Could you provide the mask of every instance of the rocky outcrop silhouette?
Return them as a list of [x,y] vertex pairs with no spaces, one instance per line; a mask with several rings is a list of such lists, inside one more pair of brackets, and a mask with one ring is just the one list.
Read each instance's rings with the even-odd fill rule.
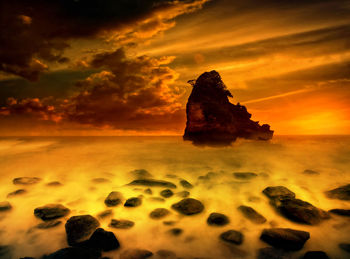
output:
[[262,140],[268,140],[272,138],[273,132],[268,124],[259,125],[259,122],[251,121],[251,114],[247,112],[246,107],[239,104],[235,105],[229,102],[228,97],[232,97],[232,95],[223,82],[218,72],[214,71],[206,72],[199,76],[197,80],[190,80],[189,82],[193,87],[192,91],[186,106],[187,120],[185,132],[183,136],[184,140],[191,140],[195,144],[218,144],[229,145],[238,138]]

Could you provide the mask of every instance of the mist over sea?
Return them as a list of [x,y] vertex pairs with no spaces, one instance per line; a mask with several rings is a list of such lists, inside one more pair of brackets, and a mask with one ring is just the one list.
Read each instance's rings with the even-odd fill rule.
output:
[[[126,208],[122,204],[113,208],[113,215],[99,220],[104,229],[114,232],[121,245],[120,249],[104,254],[112,258],[119,258],[120,252],[128,248],[139,248],[151,250],[155,255],[150,258],[162,258],[155,254],[159,249],[171,250],[180,258],[256,258],[257,249],[269,246],[258,238],[264,228],[274,227],[291,228],[310,232],[310,237],[302,250],[288,254],[288,258],[299,258],[308,250],[323,250],[332,258],[349,258],[349,254],[341,250],[337,244],[350,242],[350,218],[335,215],[315,226],[295,223],[282,216],[269,204],[269,200],[261,191],[267,187],[281,185],[295,192],[297,198],[304,200],[326,211],[337,208],[350,209],[350,202],[327,198],[323,192],[350,183],[350,136],[277,136],[268,142],[240,140],[227,147],[194,146],[189,142],[184,142],[181,137],[0,137],[0,201],[9,201],[13,208],[5,212],[0,212],[0,245],[10,245],[13,250],[13,259],[28,256],[40,258],[43,254],[48,254],[67,246],[64,224],[70,216],[89,214],[95,216],[107,209],[104,200],[111,191],[119,191],[127,198],[143,195],[143,204],[135,208]],[[164,188],[152,187],[153,195],[143,193],[147,187],[125,186],[136,178],[130,172],[136,169],[145,169],[156,179],[167,180],[177,185],[173,196],[163,202],[152,200],[151,197],[157,197]],[[38,229],[34,227],[43,221],[33,215],[33,209],[51,203],[60,203],[72,210],[69,215],[62,219],[62,224],[50,229]],[[200,200],[206,206],[203,212],[197,215],[185,216],[171,209],[171,205],[182,199],[175,194],[185,189],[178,182],[184,178],[195,186],[190,191],[190,197]],[[258,225],[246,219],[237,208],[241,205],[251,206],[267,219],[266,223]],[[241,245],[228,245],[218,238],[220,234],[229,229],[237,230],[243,233],[245,239]],[[213,212],[219,212],[229,216],[230,222],[227,226],[215,227],[207,225],[208,215]],[[131,229],[115,229],[108,226],[112,218],[133,220],[135,224]],[[13,185],[13,178],[26,177],[41,177],[40,183],[24,186]],[[162,220],[150,219],[149,214],[154,208],[168,208],[172,213]],[[254,172],[259,176],[249,180],[235,179],[232,172]],[[175,227],[184,231],[178,236],[171,235],[168,230]],[[26,193],[9,197],[8,194],[21,188],[26,189]],[[47,182],[59,181],[62,186],[47,186]],[[306,169],[314,170],[320,174],[303,174]],[[203,181],[199,176],[205,176],[212,171],[210,179]],[[162,221],[176,221],[174,226],[165,225]]]

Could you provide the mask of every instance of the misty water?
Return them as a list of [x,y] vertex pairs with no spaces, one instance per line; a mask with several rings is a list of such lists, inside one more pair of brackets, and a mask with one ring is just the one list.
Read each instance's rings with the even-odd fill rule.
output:
[[[118,258],[121,251],[130,248],[148,249],[154,253],[153,258],[161,258],[155,254],[159,249],[171,250],[180,258],[256,258],[257,250],[268,245],[259,239],[261,233],[264,228],[276,227],[291,228],[310,232],[310,238],[301,251],[290,253],[287,258],[299,258],[308,250],[323,250],[332,258],[349,258],[349,255],[338,247],[339,243],[350,243],[350,218],[334,215],[318,225],[312,226],[293,222],[278,213],[270,204],[262,190],[268,186],[282,185],[295,192],[297,197],[327,211],[336,208],[350,209],[350,202],[327,198],[323,192],[350,183],[350,137],[346,136],[282,136],[277,136],[271,142],[238,141],[229,147],[199,147],[183,141],[181,137],[46,137],[0,138],[0,174],[1,180],[0,201],[9,201],[13,208],[5,212],[0,212],[0,245],[11,245],[14,259],[26,256],[39,258],[44,254],[49,254],[67,245],[64,223],[71,216],[89,214],[95,216],[107,209],[104,200],[111,191],[119,191],[127,198],[143,195],[143,204],[135,208],[126,208],[122,204],[112,208],[113,215],[99,220],[102,228],[114,232],[121,245],[121,249],[103,254],[111,258]],[[157,179],[170,181],[177,185],[173,195],[164,202],[153,200],[165,188],[152,187],[153,195],[143,193],[147,187],[126,186],[136,177],[130,172],[136,169],[146,169]],[[34,227],[43,221],[33,215],[33,209],[51,203],[60,203],[72,210],[69,215],[62,219],[63,223],[51,229],[38,229]],[[202,213],[191,216],[184,216],[171,209],[171,205],[181,200],[175,193],[185,190],[178,182],[184,178],[195,186],[190,190],[190,197],[200,200],[206,206]],[[247,219],[236,208],[241,205],[251,206],[266,218],[267,222],[263,224],[255,224]],[[229,229],[237,230],[243,233],[245,239],[241,245],[227,244],[218,238],[220,234]],[[220,227],[208,226],[206,217],[213,212],[219,212],[228,216],[231,222],[227,225]],[[108,226],[112,219],[128,219],[135,222],[135,226],[129,229],[116,229]],[[12,179],[25,176],[38,177],[42,180],[37,184],[22,186],[13,184]],[[172,213],[161,220],[150,219],[149,214],[154,208],[168,208]],[[233,177],[233,172],[248,172],[255,172],[258,176],[250,180],[241,180]],[[8,193],[22,188],[27,190],[24,194],[7,197]],[[183,233],[177,236],[170,234],[169,230],[174,227],[183,229]],[[303,174],[306,169],[316,170],[320,174]],[[51,181],[59,181],[62,186],[46,186]],[[210,172],[209,180],[199,180],[199,176],[205,176]],[[175,221],[175,225],[171,226],[163,224],[164,221]],[[104,181],[95,179],[104,177]]]

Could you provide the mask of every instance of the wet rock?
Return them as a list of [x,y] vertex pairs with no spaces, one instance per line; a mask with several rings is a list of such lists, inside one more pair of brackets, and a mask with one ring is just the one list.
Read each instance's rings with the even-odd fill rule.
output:
[[176,258],[176,254],[172,251],[163,249],[156,252],[156,254],[161,258],[174,259]]
[[12,250],[11,246],[7,246],[7,245],[4,246],[0,245],[0,258],[5,259],[10,259],[14,258],[12,256]]
[[226,215],[219,213],[211,213],[208,218],[207,221],[208,225],[221,226],[227,225],[229,223],[229,219]]
[[291,198],[295,198],[295,193],[291,191],[287,188],[283,186],[274,186],[272,187],[268,187],[263,190],[263,193],[268,197],[271,199],[276,199]]
[[258,176],[256,173],[250,172],[234,172],[233,175],[236,179],[243,180],[250,180]]
[[24,189],[19,189],[15,191],[8,194],[7,197],[9,198],[20,195],[26,194],[28,192]]
[[332,190],[326,192],[326,196],[329,198],[333,199],[346,200],[350,200],[350,184],[346,184],[348,185],[341,186]]
[[277,249],[273,247],[266,247],[258,250],[258,252],[257,259],[285,259],[285,251]]
[[56,187],[64,185],[58,181],[53,181],[48,183],[47,182],[46,186],[52,187]]
[[337,215],[350,217],[350,210],[348,209],[333,209],[331,210],[328,211],[334,214],[338,214]]
[[319,172],[309,169],[307,169],[303,171],[303,174],[310,175],[319,175]]
[[176,193],[177,196],[182,198],[186,198],[190,196],[190,192],[186,191],[183,191]]
[[345,251],[349,253],[350,253],[350,243],[340,243],[339,245],[339,249],[340,248]]
[[129,185],[143,186],[156,187],[172,188],[176,188],[176,185],[170,182],[161,180],[149,179],[137,179],[128,184]]
[[328,255],[325,252],[321,251],[308,251],[308,253],[307,251],[303,257],[303,259],[329,259]]
[[251,207],[242,205],[238,207],[238,210],[241,211],[244,216],[248,219],[254,223],[258,224],[262,224],[266,222],[266,218],[259,213]]
[[286,228],[272,228],[270,229],[264,229],[260,237],[261,240],[265,242],[274,247],[286,250],[298,250],[302,249],[306,241],[310,238],[310,234],[308,232],[302,231]]
[[148,188],[144,190],[144,193],[147,194],[152,195],[153,193],[151,189],[149,188]]
[[106,210],[101,212],[96,216],[101,219],[114,215],[113,214],[113,210],[109,209],[110,210]]
[[173,196],[174,193],[169,189],[164,189],[166,190],[162,190],[160,193],[161,196],[165,198],[169,198],[169,197]]
[[160,219],[165,217],[170,214],[170,211],[168,209],[162,208],[157,208],[153,210],[150,214],[150,218],[155,219]]
[[80,242],[87,240],[94,231],[98,228],[100,224],[97,219],[96,219],[90,215],[80,215],[78,216],[74,216],[72,217],[66,222],[65,227],[67,236],[67,240],[69,245],[74,245]]
[[168,231],[168,232],[173,235],[176,236],[178,236],[182,234],[183,233],[183,229],[179,228],[173,228]]
[[127,199],[125,203],[124,202],[124,207],[136,207],[141,205],[142,203],[142,199],[138,197],[134,197]]
[[50,204],[34,209],[34,215],[39,218],[45,221],[50,220],[51,220],[63,217],[69,214],[70,212],[70,210],[64,206],[60,204]]
[[11,210],[12,208],[11,204],[9,202],[5,201],[4,202],[0,202],[0,212],[7,211]]
[[149,200],[155,202],[165,202],[165,199],[160,197],[150,197]]
[[148,170],[142,169],[136,169],[130,172],[135,178],[142,179],[149,178],[153,177],[152,174],[147,171]]
[[105,206],[111,207],[116,206],[120,204],[121,204],[124,199],[123,195],[120,192],[112,191],[106,198],[104,202],[107,205]]
[[13,179],[13,184],[18,185],[30,185],[38,183],[42,180],[41,179],[37,177],[21,177]]
[[52,228],[58,226],[62,223],[62,221],[56,220],[53,220],[49,221],[43,222],[37,225],[36,224],[36,228],[41,229],[47,229]]
[[153,254],[152,252],[147,250],[141,249],[130,249],[123,251],[120,255],[120,259],[144,259],[152,256]]
[[209,172],[205,175],[199,176],[198,179],[200,181],[208,181],[218,177],[220,175],[217,173],[213,172]]
[[221,239],[226,242],[238,245],[242,244],[244,237],[242,233],[238,231],[234,230],[229,230],[227,231],[222,233],[220,236]]
[[123,219],[116,220],[118,219],[112,219],[110,224],[108,225],[111,227],[119,229],[127,229],[131,228],[136,224],[132,221]]
[[93,178],[91,181],[94,183],[100,184],[101,183],[108,183],[111,181],[109,179],[103,178]]
[[193,187],[193,185],[189,182],[186,180],[182,179],[181,181],[180,179],[180,185],[185,188],[188,189],[194,188]]
[[195,199],[191,198],[185,198],[179,202],[172,205],[172,208],[180,213],[184,214],[185,215],[190,215],[197,214],[203,211],[204,209],[204,205],[199,201]]
[[119,242],[115,236],[113,232],[107,231],[101,228],[97,228],[88,240],[83,242],[77,245],[80,246],[105,251],[105,252],[114,250],[119,248],[120,246]]
[[67,247],[69,248],[64,248],[57,251],[49,255],[41,257],[43,258],[41,259],[100,259],[101,257],[101,251],[95,249],[91,249],[79,247]]

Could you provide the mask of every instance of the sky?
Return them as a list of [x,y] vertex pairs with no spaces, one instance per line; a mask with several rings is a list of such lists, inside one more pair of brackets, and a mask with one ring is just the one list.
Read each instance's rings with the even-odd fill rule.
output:
[[40,135],[182,135],[186,120],[185,106],[192,87],[187,81],[196,78],[205,71],[217,70],[233,96],[231,102],[245,105],[254,120],[270,124],[276,135],[313,134],[350,134],[350,0],[296,0],[292,1],[270,0],[188,0],[184,1],[170,0],[109,0],[101,1],[57,0],[47,1],[14,0],[0,2],[0,136]]

